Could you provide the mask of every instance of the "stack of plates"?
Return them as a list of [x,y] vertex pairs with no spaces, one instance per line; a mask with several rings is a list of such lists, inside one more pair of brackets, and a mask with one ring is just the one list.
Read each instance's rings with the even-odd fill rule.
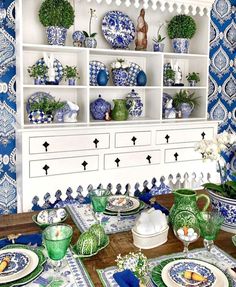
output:
[[103,213],[107,215],[117,215],[119,211],[120,213],[121,216],[126,216],[136,214],[138,213],[144,208],[145,204],[138,199],[136,198],[123,195],[116,195],[114,196],[110,196],[108,199],[108,203],[106,209]]
[[[157,266],[154,267],[151,274],[152,280],[157,286],[178,287],[195,287],[193,286],[200,287],[230,287],[231,283],[224,273],[219,269],[213,265],[209,263],[200,260],[188,259],[169,259],[162,262]],[[186,279],[184,276],[184,271],[191,271],[196,273],[204,277],[204,281],[198,281],[190,279]]]
[[23,285],[31,281],[37,277],[43,270],[43,264],[47,261],[41,251],[37,249],[33,249],[27,246],[16,244],[13,245],[9,245],[0,250],[0,262],[2,262],[5,257],[9,257],[10,261],[7,267],[4,271],[0,273],[0,281],[1,285],[4,284],[3,286],[6,287],[18,286]]

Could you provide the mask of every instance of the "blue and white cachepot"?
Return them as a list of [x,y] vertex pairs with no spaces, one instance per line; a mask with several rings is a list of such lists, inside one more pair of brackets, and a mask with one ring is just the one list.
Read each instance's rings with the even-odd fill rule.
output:
[[72,78],[69,78],[68,81],[68,85],[73,86],[76,84],[76,79]]
[[83,46],[85,39],[86,38],[83,32],[78,30],[79,31],[75,31],[72,35],[73,43],[74,46],[81,47]]
[[190,104],[186,103],[182,103],[179,107],[179,108],[181,112],[182,118],[189,118],[190,115],[194,108],[194,105],[191,106]]
[[119,69],[112,69],[112,76],[113,84],[116,86],[127,86],[128,84],[128,73],[125,69],[121,68],[117,68]]
[[54,26],[50,26],[46,28],[46,32],[49,46],[50,45],[57,45],[64,46],[65,44],[67,33],[67,29],[63,27]]
[[210,190],[208,190],[210,199],[211,199],[212,209],[220,214],[224,216],[224,221],[221,227],[222,230],[236,234],[236,200],[234,199],[230,199],[219,195]]
[[164,48],[165,44],[163,43],[154,43],[153,46],[153,51],[156,52],[163,52],[164,50]]
[[34,79],[34,84],[37,85],[41,85],[42,84],[41,79],[40,77]]
[[30,111],[29,115],[28,113],[28,118],[30,122],[31,123],[36,124],[47,123],[51,123],[53,120],[53,115],[46,114],[41,110],[33,110],[35,111]]
[[84,42],[84,46],[87,48],[96,48],[97,46],[97,40],[93,37],[86,37]]
[[126,106],[129,112],[129,116],[132,118],[136,118],[141,116],[143,109],[143,104],[141,98],[138,94],[133,88],[132,90],[128,95],[126,98]]
[[174,53],[189,53],[189,50],[190,40],[185,38],[176,38],[172,40],[172,44]]

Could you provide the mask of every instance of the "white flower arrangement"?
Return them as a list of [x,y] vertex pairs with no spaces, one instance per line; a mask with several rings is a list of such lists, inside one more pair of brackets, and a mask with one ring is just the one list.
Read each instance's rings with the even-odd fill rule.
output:
[[135,275],[139,278],[142,283],[144,283],[147,275],[148,275],[149,266],[148,265],[148,261],[146,256],[140,252],[136,253],[130,252],[130,253],[124,256],[118,255],[116,260],[118,269],[120,270],[118,271],[122,271],[126,269],[130,269],[134,274]]
[[117,59],[115,63],[114,61],[111,65],[111,68],[114,69],[121,69],[119,68],[128,69],[130,67],[130,63],[127,61],[123,59]]

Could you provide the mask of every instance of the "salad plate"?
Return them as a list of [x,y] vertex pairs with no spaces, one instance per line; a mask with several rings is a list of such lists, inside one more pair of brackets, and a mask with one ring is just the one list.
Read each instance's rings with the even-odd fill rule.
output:
[[[20,272],[17,273],[12,281],[7,282],[2,286],[7,287],[19,286],[24,285],[30,282],[39,276],[42,272],[44,268],[43,265],[46,261],[46,259],[42,252],[39,248],[32,248],[32,247],[20,244],[11,244],[13,245],[8,245],[4,247],[0,250],[0,252],[14,252],[15,248],[17,251],[24,252],[25,255],[27,251],[27,255],[30,259],[30,263],[27,268],[28,268],[25,272],[23,276],[24,277],[20,276]],[[0,281],[1,283],[3,282],[1,277]]]
[[[140,204],[138,208],[131,210],[125,211],[121,211],[120,214],[122,216],[127,216],[134,215],[138,213],[144,209],[145,207],[145,203],[141,201],[140,200]],[[111,211],[105,210],[103,213],[103,214],[111,216],[117,216],[118,212],[116,211]]]
[[128,15],[120,11],[110,11],[104,15],[102,22],[102,31],[104,36],[106,40],[112,47],[112,48],[119,49],[124,49],[128,48],[129,44],[134,40],[135,36],[135,26],[133,22]]
[[4,283],[8,283],[22,278],[26,276],[35,270],[39,262],[39,259],[36,253],[28,249],[20,248],[11,248],[13,249],[1,250],[0,251],[0,261],[1,263],[4,258],[9,257],[10,261],[8,265],[4,271],[0,273],[0,280],[1,284]]
[[[216,280],[215,276],[209,268],[197,262],[182,261],[172,265],[170,269],[168,270],[168,274],[171,280],[178,285],[184,287],[192,286],[205,287],[211,287],[215,284]],[[191,275],[191,279],[186,279],[184,275],[184,273],[189,271],[193,272],[205,278],[204,281],[198,281],[194,280]]]
[[124,195],[116,195],[108,197],[108,201],[107,205],[106,210],[111,211],[121,212],[130,211],[136,209],[140,206],[140,201],[137,199],[133,197],[129,197]]
[[109,72],[106,66],[102,62],[95,60],[89,62],[89,72],[90,86],[98,86],[97,77],[98,74],[100,70],[105,70],[105,71],[107,75],[109,81]]
[[[63,77],[63,67],[61,63],[58,59],[54,59],[53,68],[54,66],[55,74],[55,80],[57,83],[61,82],[61,81]],[[45,58],[40,58],[35,64],[39,66],[43,66],[46,65],[44,59]],[[42,84],[46,84],[49,79],[47,75],[45,75],[41,80],[41,82]]]

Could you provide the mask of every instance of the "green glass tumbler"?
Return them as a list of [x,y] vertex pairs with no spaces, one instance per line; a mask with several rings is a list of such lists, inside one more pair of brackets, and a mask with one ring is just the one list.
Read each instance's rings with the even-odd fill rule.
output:
[[108,199],[107,200],[107,196],[91,196],[91,200],[93,208],[94,211],[97,212],[104,212],[106,208]]
[[55,224],[48,226],[43,232],[43,241],[48,253],[49,258],[56,261],[63,259],[66,254],[68,248],[72,237],[73,231],[72,227],[70,225],[64,224]]

